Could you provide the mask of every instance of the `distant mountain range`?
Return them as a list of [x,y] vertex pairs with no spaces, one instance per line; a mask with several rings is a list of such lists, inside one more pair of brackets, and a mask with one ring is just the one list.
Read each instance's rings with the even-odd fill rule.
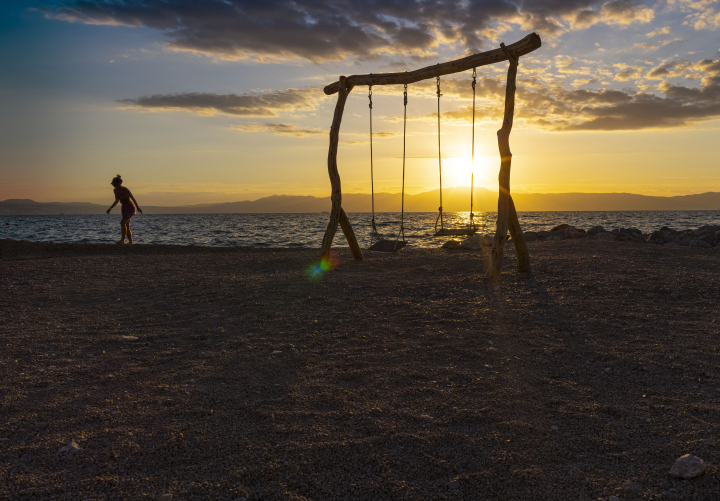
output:
[[[512,194],[518,211],[619,211],[642,210],[720,210],[720,192],[711,192],[701,194],[669,197],[649,196],[625,193],[584,193]],[[145,214],[231,213],[311,213],[331,210],[330,197],[297,196],[280,195],[265,197],[257,200],[181,206],[141,206]],[[42,203],[26,199],[10,199],[0,202],[0,215],[103,214],[108,206],[89,203]],[[439,204],[439,190],[412,195],[405,195],[405,212],[436,212]],[[443,205],[446,212],[470,211],[469,188],[456,187],[443,189]],[[477,187],[474,191],[474,212],[493,211],[497,210],[497,192]],[[371,212],[371,198],[370,194],[344,194],[343,207],[346,212]],[[375,212],[400,212],[401,194],[377,193],[375,197]],[[119,213],[119,208],[114,208],[115,213]]]

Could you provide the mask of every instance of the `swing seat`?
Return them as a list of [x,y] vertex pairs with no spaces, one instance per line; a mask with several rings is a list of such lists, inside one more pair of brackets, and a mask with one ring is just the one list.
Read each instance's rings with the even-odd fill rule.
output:
[[458,229],[441,229],[436,232],[433,236],[451,236],[468,235],[472,235],[477,232],[477,228],[460,228]]
[[387,252],[396,252],[404,247],[408,243],[405,241],[394,240],[388,239],[380,239],[367,249],[372,251]]

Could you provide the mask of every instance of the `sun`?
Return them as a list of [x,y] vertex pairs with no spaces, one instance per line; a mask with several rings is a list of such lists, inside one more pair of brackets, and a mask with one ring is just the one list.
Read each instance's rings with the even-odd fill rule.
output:
[[[448,172],[449,182],[448,186],[470,186],[472,179],[474,185],[479,186],[479,181],[485,179],[490,168],[490,158],[484,155],[476,155],[473,163],[471,156],[462,156],[449,159],[447,168]],[[443,168],[443,174],[445,175],[445,168]]]

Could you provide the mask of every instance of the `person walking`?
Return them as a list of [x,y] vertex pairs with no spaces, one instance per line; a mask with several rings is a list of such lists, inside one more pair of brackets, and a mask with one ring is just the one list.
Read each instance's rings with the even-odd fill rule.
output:
[[119,245],[124,245],[126,236],[129,244],[133,244],[132,233],[130,227],[130,219],[136,214],[136,210],[142,214],[142,212],[136,200],[128,188],[122,186],[122,179],[119,174],[110,182],[114,188],[115,201],[106,212],[108,215],[119,202],[121,203],[121,240],[115,243]]

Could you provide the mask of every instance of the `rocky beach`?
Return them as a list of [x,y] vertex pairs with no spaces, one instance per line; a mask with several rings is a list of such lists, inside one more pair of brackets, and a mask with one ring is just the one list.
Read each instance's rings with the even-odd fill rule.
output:
[[495,285],[484,280],[489,248],[476,241],[458,243],[459,250],[407,248],[396,254],[366,252],[363,262],[353,261],[346,249],[339,249],[331,266],[319,266],[317,249],[223,248],[153,245],[70,244],[0,240],[0,398],[0,499],[350,500],[717,500],[720,492],[720,319],[720,226],[681,231],[664,228],[648,234],[630,229],[581,229],[562,224],[549,232],[526,233],[531,259],[531,273],[516,273],[513,246],[508,243],[502,281]]

